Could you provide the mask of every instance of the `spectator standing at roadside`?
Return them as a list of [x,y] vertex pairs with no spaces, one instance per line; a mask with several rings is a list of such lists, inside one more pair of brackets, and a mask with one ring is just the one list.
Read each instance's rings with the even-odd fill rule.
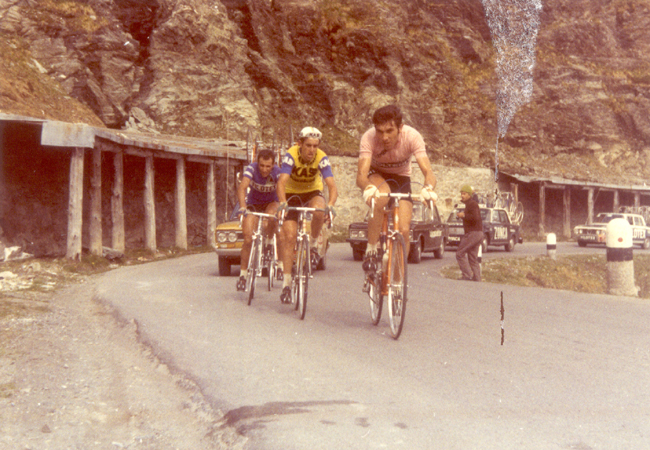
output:
[[456,252],[456,256],[462,275],[461,280],[477,281],[481,281],[481,268],[478,258],[478,252],[484,238],[483,228],[479,205],[475,198],[473,189],[470,185],[466,184],[460,188],[461,200],[465,205],[465,209],[457,214],[458,218],[462,219],[465,234],[461,238],[459,245]]

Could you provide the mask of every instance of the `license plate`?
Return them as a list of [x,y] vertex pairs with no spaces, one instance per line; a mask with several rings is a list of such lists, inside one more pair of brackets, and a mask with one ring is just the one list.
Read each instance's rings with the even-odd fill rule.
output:
[[595,241],[597,237],[596,235],[585,235],[581,237],[582,240]]
[[460,241],[460,237],[455,237],[451,236],[447,239],[451,242],[458,242]]

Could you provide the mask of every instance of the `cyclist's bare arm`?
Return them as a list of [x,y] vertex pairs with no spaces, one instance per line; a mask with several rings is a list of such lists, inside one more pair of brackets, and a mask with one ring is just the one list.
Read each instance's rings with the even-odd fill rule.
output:
[[283,173],[279,176],[276,187],[276,192],[278,196],[279,201],[282,203],[287,201],[286,196],[286,184],[290,177],[290,174]]
[[245,209],[246,207],[246,192],[248,187],[249,187],[251,179],[247,177],[243,177],[243,178],[237,189],[237,197],[239,202],[240,208],[241,209]]
[[328,190],[328,206],[333,206],[337,200],[338,194],[337,188],[333,177],[328,177],[324,179],[325,185],[327,186]]
[[421,157],[416,157],[416,161],[418,164],[424,176],[425,185],[430,185],[434,190],[438,181],[437,180],[431,166],[428,156],[419,156]]
[[371,165],[371,158],[360,158],[358,162],[358,167],[356,183],[359,188],[363,190],[371,183],[368,177],[368,175]]

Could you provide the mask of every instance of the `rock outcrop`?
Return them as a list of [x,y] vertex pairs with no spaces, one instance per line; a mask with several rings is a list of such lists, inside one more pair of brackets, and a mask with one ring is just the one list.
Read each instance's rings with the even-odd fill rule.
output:
[[[104,0],[70,1],[0,0],[0,36],[2,51],[0,111],[93,123],[100,119],[106,126],[202,137],[246,138],[250,132],[266,140],[290,140],[290,131],[310,123],[325,130],[326,150],[333,154],[355,154],[359,135],[368,127],[375,108],[394,101],[403,108],[408,122],[423,132],[433,161],[442,165],[493,167],[497,141],[495,51],[481,0],[326,0]],[[595,182],[639,183],[650,177],[650,6],[645,1],[544,0],[541,12],[532,100],[517,111],[506,135],[498,142],[500,170],[521,174],[562,177]]]

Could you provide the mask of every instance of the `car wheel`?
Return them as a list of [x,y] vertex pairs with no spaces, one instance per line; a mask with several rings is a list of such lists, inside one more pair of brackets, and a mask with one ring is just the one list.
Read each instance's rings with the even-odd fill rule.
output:
[[220,256],[218,260],[219,275],[222,276],[230,276],[231,274],[231,264],[227,257]]
[[650,247],[650,238],[646,238],[643,242],[642,247],[644,249],[649,249]]
[[441,241],[440,245],[438,249],[434,250],[434,257],[437,259],[442,259],[444,255],[445,251],[445,240],[443,239],[441,239]]
[[516,237],[512,236],[509,241],[504,247],[506,251],[507,252],[511,252],[514,250],[515,244],[515,238]]
[[362,261],[364,257],[365,253],[365,251],[360,249],[358,249],[352,248],[353,256],[354,261]]
[[586,247],[587,245],[587,243],[582,241],[578,241],[578,245],[581,247]]
[[416,264],[420,263],[422,254],[422,248],[423,244],[421,240],[416,243],[411,245],[410,254],[409,252],[408,262]]

